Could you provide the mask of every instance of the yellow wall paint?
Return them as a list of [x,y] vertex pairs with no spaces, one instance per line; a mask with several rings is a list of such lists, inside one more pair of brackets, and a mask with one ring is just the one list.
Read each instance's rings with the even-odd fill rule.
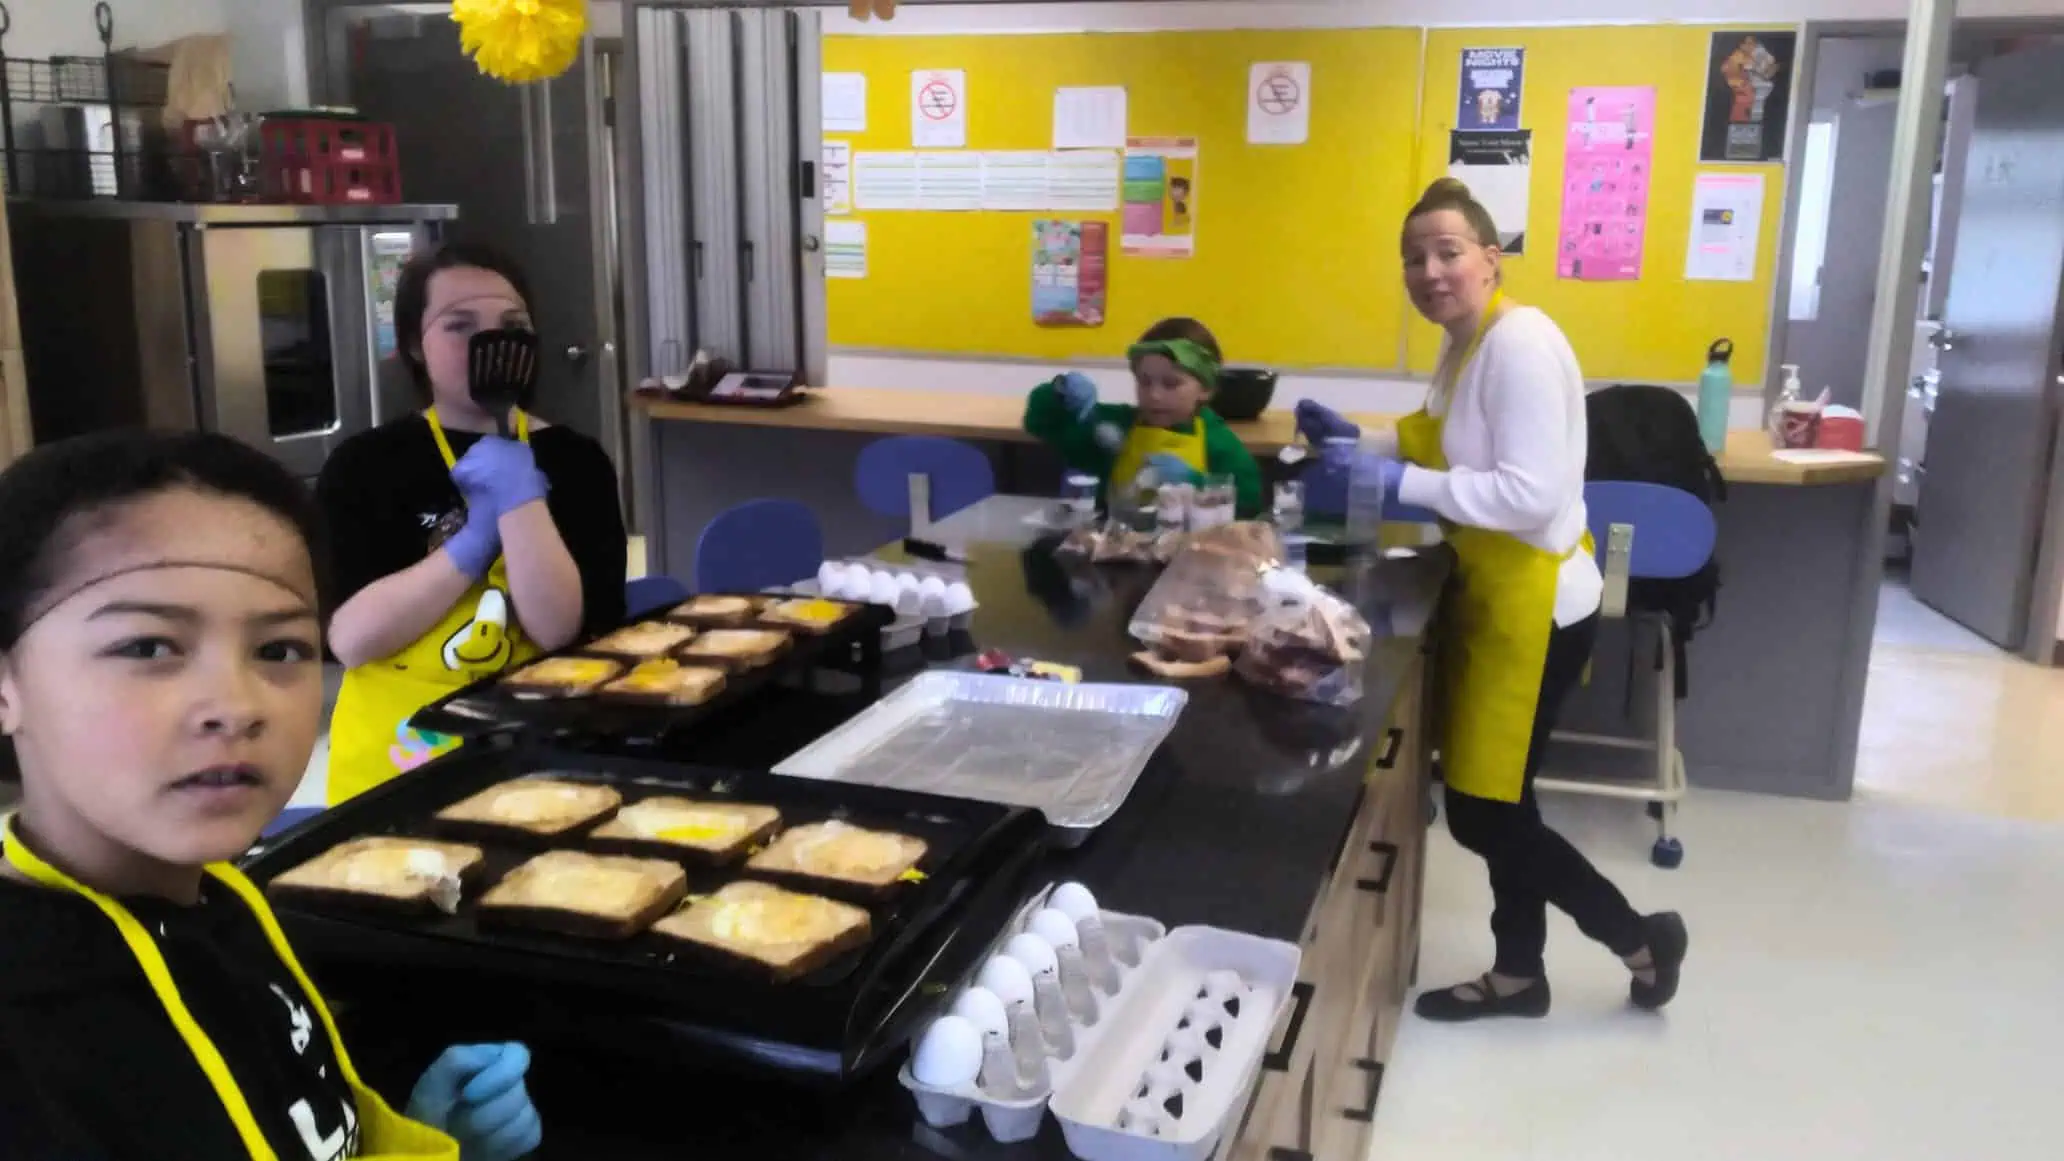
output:
[[[1712,338],[1734,338],[1736,380],[1760,383],[1784,190],[1782,165],[1754,166],[1768,179],[1755,281],[1686,283],[1683,274],[1710,27],[1659,25],[1506,29],[1376,29],[979,36],[826,38],[824,69],[868,74],[868,132],[827,135],[861,150],[910,150],[909,73],[932,68],[966,69],[970,149],[1049,149],[1054,88],[1079,85],[1125,85],[1133,135],[1199,137],[1196,253],[1193,259],[1128,258],[1119,253],[1118,216],[990,212],[864,212],[852,216],[868,224],[868,277],[828,283],[830,342],[843,346],[1052,359],[1114,356],[1156,319],[1193,314],[1216,332],[1230,361],[1397,372],[1401,366],[1425,374],[1435,361],[1439,334],[1413,314],[1400,289],[1397,238],[1403,214],[1426,183],[1445,172],[1462,47],[1519,45],[1527,49],[1523,126],[1534,131],[1528,255],[1507,261],[1507,289],[1515,299],[1545,308],[1565,328],[1590,378],[1684,382],[1697,376]],[[1582,85],[1653,85],[1657,91],[1657,137],[1641,279],[1617,284],[1559,280],[1554,264],[1568,89]],[[1030,221],[1048,215],[1110,221],[1107,325],[1092,329],[1034,327],[1030,309]],[[1249,63],[1300,59],[1313,63],[1311,141],[1302,147],[1245,145],[1245,82]]]
[[[1054,90],[1060,86],[1124,85],[1133,135],[1198,137],[1195,257],[1187,259],[1128,258],[1119,253],[1118,216],[1019,212],[868,212],[868,277],[829,282],[830,340],[839,345],[1048,358],[1115,357],[1149,324],[1172,314],[1196,316],[1215,332],[1229,360],[1300,366],[1396,367],[1405,305],[1396,273],[1396,223],[1411,200],[1420,34],[1417,30],[1362,29],[1337,31],[1250,31],[1004,36],[826,38],[824,69],[868,74],[868,132],[850,137],[856,150],[910,150],[910,72],[930,68],[966,69],[969,149],[1050,149]],[[1092,329],[1035,327],[1030,308],[1031,221],[1045,216],[1111,222],[1106,325]],[[1245,86],[1249,63],[1262,60],[1309,60],[1313,65],[1311,138],[1303,147],[1247,146]]]

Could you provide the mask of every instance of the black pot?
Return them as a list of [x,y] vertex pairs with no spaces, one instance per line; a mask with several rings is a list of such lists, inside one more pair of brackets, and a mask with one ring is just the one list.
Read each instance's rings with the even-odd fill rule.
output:
[[1251,367],[1226,367],[1221,369],[1216,390],[1211,401],[1211,406],[1221,418],[1230,421],[1246,421],[1258,418],[1268,407],[1278,380],[1277,373],[1267,369]]

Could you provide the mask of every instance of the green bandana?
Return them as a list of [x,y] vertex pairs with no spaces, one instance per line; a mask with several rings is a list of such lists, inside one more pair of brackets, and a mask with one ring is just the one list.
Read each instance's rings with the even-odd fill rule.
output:
[[1161,355],[1168,358],[1200,381],[1207,392],[1215,390],[1219,374],[1219,363],[1206,348],[1188,339],[1174,339],[1143,342],[1130,347],[1127,353],[1128,362],[1136,364],[1147,355]]

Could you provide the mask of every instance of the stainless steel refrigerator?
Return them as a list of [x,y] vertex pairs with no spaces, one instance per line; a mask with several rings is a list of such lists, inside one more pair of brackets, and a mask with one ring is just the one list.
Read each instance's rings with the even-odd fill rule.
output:
[[392,295],[395,277],[412,249],[432,244],[457,211],[450,205],[257,206],[22,200],[9,206],[31,413],[37,442],[120,426],[218,430],[269,450],[303,477],[313,477],[341,441],[412,408],[411,394],[392,359]]

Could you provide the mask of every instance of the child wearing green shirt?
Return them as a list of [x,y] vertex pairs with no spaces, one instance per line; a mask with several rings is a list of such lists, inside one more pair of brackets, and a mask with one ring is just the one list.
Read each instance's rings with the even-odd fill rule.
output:
[[1137,405],[1098,403],[1094,383],[1080,372],[1069,372],[1034,389],[1028,400],[1024,421],[1026,431],[1058,450],[1069,469],[1097,474],[1107,494],[1112,481],[1129,485],[1150,468],[1156,483],[1201,483],[1206,475],[1229,475],[1236,485],[1236,513],[1244,519],[1261,514],[1263,501],[1260,470],[1238,437],[1206,404],[1216,386],[1222,358],[1216,339],[1199,321],[1174,317],[1153,325],[1128,352],[1137,388]]

